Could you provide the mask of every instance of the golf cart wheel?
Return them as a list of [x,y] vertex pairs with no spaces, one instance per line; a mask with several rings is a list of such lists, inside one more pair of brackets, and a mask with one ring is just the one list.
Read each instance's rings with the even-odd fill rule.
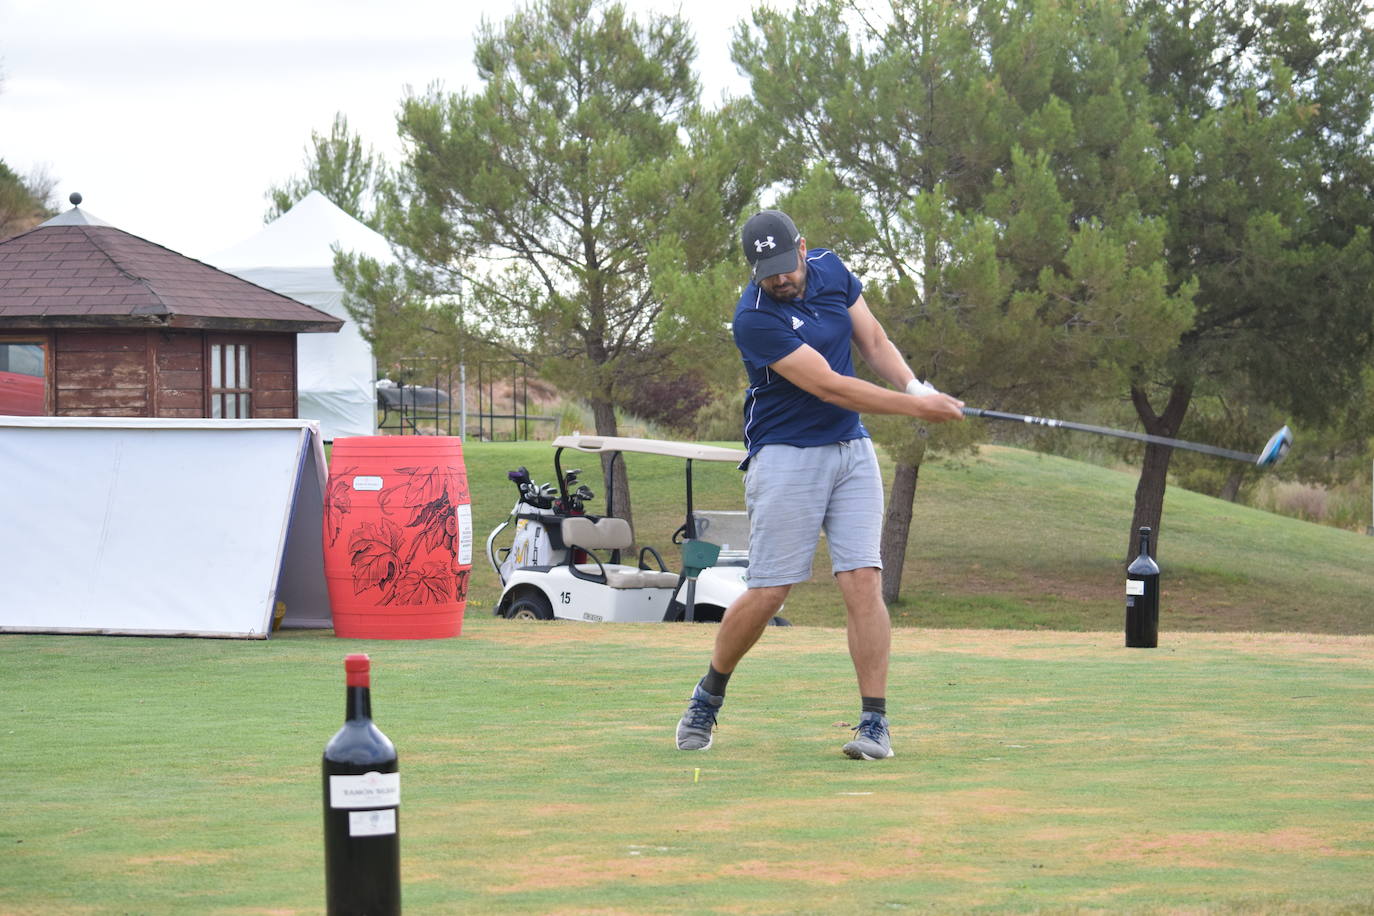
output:
[[780,616],[774,616],[770,621],[769,626],[784,626],[788,627],[793,626],[787,618]]
[[546,596],[536,591],[530,591],[522,594],[513,600],[507,613],[508,619],[517,620],[552,620],[554,616],[552,607]]

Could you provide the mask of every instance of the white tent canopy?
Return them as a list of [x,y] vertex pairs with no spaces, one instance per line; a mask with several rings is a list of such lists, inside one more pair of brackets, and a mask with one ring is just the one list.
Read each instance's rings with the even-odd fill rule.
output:
[[247,240],[205,259],[214,266],[345,320],[338,334],[300,334],[297,339],[299,417],[318,421],[325,441],[345,436],[374,435],[376,427],[375,361],[370,347],[342,305],[343,289],[333,272],[334,248],[368,256],[385,264],[394,261],[386,239],[342,210],[317,191],[313,191],[284,214]]

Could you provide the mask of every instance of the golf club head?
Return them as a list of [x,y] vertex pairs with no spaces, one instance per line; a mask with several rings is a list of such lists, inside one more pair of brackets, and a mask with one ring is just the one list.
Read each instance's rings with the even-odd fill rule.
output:
[[1285,425],[1270,438],[1256,460],[1256,465],[1260,467],[1270,467],[1280,462],[1288,453],[1292,445],[1293,437],[1291,430]]

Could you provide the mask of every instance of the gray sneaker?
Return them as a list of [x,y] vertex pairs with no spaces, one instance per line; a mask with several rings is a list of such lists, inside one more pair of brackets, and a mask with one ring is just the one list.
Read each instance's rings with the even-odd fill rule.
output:
[[855,738],[843,746],[843,752],[852,759],[872,760],[889,758],[894,756],[890,741],[887,722],[884,716],[871,712],[863,712],[859,724],[854,727],[856,734]]
[[694,690],[686,711],[678,724],[676,732],[676,745],[679,750],[705,750],[711,748],[717,713],[723,702],[723,696],[716,696],[705,692],[699,683]]

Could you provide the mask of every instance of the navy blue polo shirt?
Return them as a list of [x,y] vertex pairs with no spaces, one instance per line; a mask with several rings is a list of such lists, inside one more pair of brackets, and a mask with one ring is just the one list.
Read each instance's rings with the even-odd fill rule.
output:
[[838,374],[855,376],[851,352],[852,324],[848,308],[861,297],[862,285],[833,252],[821,247],[808,250],[806,287],[803,299],[779,301],[771,297],[754,281],[745,288],[734,314],[733,334],[749,378],[744,407],[744,444],[751,457],[765,444],[778,443],[804,447],[829,444],[869,436],[857,412],[830,404],[799,388],[769,367],[805,343],[818,351]]

